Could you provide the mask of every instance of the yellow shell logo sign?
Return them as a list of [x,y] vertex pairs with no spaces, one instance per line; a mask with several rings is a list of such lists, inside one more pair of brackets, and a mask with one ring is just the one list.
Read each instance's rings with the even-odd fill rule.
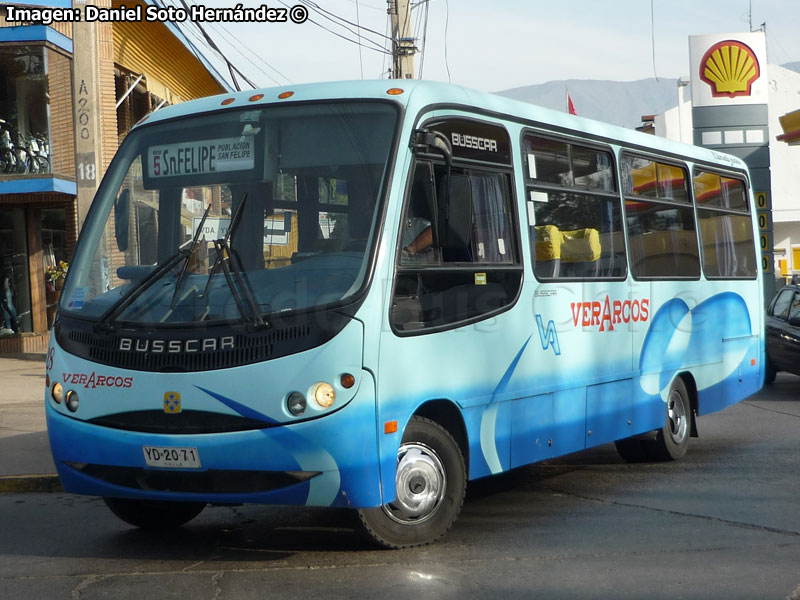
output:
[[760,65],[753,50],[744,43],[733,40],[725,40],[714,45],[706,52],[700,63],[700,78],[711,87],[713,97],[724,97],[750,96],[752,83],[760,77]]
[[163,401],[164,412],[168,414],[176,414],[181,412],[181,398],[179,393],[170,391],[164,394],[164,403]]

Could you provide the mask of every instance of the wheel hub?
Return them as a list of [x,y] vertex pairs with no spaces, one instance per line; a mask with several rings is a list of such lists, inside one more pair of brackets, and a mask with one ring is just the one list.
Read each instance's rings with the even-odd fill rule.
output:
[[438,508],[446,490],[446,476],[441,460],[433,449],[421,443],[406,443],[399,448],[396,481],[397,500],[383,507],[389,517],[401,524],[420,523],[430,518]]
[[673,389],[670,394],[668,404],[668,421],[671,438],[677,444],[681,444],[685,439],[688,434],[688,423],[686,411],[683,400],[680,393]]

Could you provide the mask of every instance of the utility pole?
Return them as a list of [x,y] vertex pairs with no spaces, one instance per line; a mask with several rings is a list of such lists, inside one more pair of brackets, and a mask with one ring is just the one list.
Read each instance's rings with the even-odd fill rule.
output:
[[415,78],[414,63],[414,55],[417,51],[412,33],[411,8],[409,0],[388,0],[388,12],[391,18],[393,66],[392,77],[402,79],[411,79]]

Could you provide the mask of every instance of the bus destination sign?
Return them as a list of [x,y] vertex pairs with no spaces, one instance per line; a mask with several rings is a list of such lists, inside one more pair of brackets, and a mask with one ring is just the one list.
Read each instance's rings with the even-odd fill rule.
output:
[[253,170],[255,163],[255,145],[253,135],[219,139],[205,140],[150,146],[147,153],[148,176],[154,179],[179,176],[211,174],[221,172]]

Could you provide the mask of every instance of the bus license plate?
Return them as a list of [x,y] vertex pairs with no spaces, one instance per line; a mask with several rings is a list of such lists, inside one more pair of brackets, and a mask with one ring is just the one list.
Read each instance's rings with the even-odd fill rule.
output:
[[202,468],[197,447],[163,447],[143,446],[143,452],[145,459],[146,465],[150,467],[173,468],[198,469]]

